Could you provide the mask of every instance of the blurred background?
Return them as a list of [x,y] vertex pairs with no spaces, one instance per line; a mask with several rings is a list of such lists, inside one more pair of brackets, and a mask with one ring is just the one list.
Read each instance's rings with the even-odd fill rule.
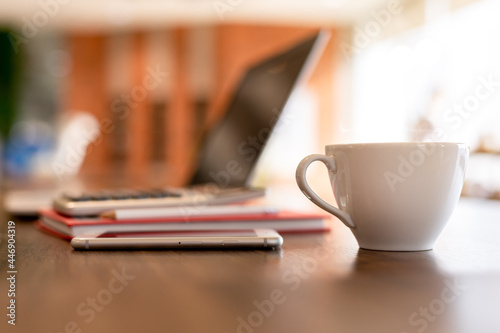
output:
[[308,0],[183,0],[111,0],[105,1],[51,0],[0,1],[0,184],[5,188],[65,186],[76,180],[98,186],[108,179],[147,186],[183,185],[189,177],[201,134],[218,120],[229,95],[248,65],[292,45],[318,29],[329,30],[331,38],[315,70],[306,83],[299,86],[286,107],[282,123],[260,162],[255,181],[258,185],[294,184],[295,169],[301,158],[310,153],[321,152],[325,144],[353,142],[421,141],[460,141],[469,144],[472,154],[463,195],[500,200],[500,22],[496,16],[500,9],[499,1],[473,0]]

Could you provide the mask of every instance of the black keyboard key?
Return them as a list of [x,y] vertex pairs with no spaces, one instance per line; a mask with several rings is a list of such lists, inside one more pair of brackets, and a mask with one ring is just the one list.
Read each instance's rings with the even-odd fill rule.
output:
[[181,195],[182,194],[166,190],[159,189],[155,189],[150,191],[149,192],[151,198],[159,198],[176,197],[180,197]]
[[138,191],[132,194],[132,198],[137,199],[146,199],[151,197],[149,193],[147,192],[142,191]]
[[115,191],[117,192],[113,192],[111,196],[113,200],[123,200],[132,199],[133,197],[133,193],[129,191]]
[[110,193],[106,192],[97,192],[90,195],[91,199],[97,201],[103,201],[110,200],[112,199],[112,195]]
[[157,199],[173,197],[177,198],[182,196],[182,192],[175,192],[170,190],[160,189],[154,189],[150,190],[131,190],[101,191],[92,192],[75,194],[71,193],[64,193],[64,197],[71,201],[77,202],[94,201],[121,200],[130,200],[153,199]]

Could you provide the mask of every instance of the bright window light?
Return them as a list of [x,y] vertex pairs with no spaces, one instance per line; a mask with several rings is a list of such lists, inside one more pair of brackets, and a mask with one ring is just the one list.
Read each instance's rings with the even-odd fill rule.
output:
[[381,42],[375,42],[354,56],[353,63],[353,85],[352,136],[355,142],[374,142],[420,140],[431,141],[460,141],[469,144],[473,150],[486,141],[500,152],[500,76],[500,21],[498,17],[500,2],[486,1],[467,6],[460,10],[436,19],[420,28]]

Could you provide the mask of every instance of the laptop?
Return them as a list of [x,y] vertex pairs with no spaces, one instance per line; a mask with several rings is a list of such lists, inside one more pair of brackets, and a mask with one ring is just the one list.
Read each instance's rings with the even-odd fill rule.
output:
[[305,78],[314,67],[328,37],[325,33],[317,32],[288,49],[249,67],[236,88],[223,118],[206,136],[202,142],[196,169],[191,180],[186,188],[170,188],[141,191],[124,190],[116,191],[101,191],[93,193],[73,194],[63,193],[54,200],[53,206],[56,211],[63,214],[73,216],[96,215],[104,211],[122,208],[141,208],[226,204],[239,202],[263,196],[266,189],[251,187],[252,175],[276,123],[297,83]]

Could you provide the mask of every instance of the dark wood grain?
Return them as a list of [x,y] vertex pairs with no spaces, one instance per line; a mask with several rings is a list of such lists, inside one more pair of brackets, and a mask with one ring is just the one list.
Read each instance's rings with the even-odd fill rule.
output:
[[[337,221],[332,221],[332,233],[286,236],[283,248],[278,251],[182,251],[74,252],[69,243],[36,230],[31,221],[16,220],[17,269],[16,294],[16,327],[8,326],[6,317],[8,301],[6,234],[7,216],[1,215],[2,235],[0,247],[2,277],[0,284],[1,332],[293,332],[499,332],[500,294],[500,203],[463,200],[433,251],[406,253],[359,250],[349,230]],[[93,299],[106,303],[92,308]]]

